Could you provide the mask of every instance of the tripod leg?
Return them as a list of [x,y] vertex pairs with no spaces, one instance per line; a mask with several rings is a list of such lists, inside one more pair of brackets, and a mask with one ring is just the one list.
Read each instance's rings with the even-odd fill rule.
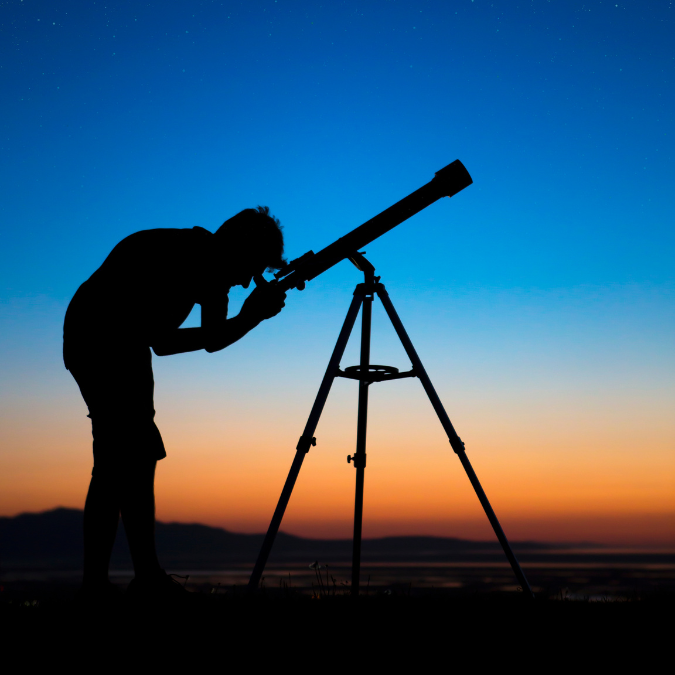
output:
[[[363,509],[364,478],[366,463],[366,440],[369,386],[367,379],[361,379],[359,383],[357,438],[356,452],[352,459],[356,472],[355,506],[354,517],[351,595],[355,596],[359,595]],[[373,294],[365,296],[363,300],[360,370],[362,376],[367,378],[370,362],[370,353]]]
[[296,448],[296,454],[264,540],[248,584],[248,590],[252,591],[258,588],[268,558],[306,454],[314,441],[313,437],[333,382],[337,374],[341,360],[363,300],[363,296],[355,293],[340,333],[303,433]]
[[532,590],[515,556],[472,466],[465,452],[464,444],[457,434],[432,384],[402,323],[395,310],[387,292],[382,285],[378,283],[377,292],[411,362],[416,376],[419,378],[455,452],[458,456],[464,468],[517,579],[526,595],[531,598],[535,598]]

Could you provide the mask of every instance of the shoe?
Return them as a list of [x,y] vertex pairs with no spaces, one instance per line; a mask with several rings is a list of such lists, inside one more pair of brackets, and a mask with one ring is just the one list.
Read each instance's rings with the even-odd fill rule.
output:
[[167,574],[163,569],[157,575],[149,578],[132,579],[126,591],[128,597],[135,600],[146,601],[154,601],[175,600],[180,601],[185,599],[191,594],[172,576]]

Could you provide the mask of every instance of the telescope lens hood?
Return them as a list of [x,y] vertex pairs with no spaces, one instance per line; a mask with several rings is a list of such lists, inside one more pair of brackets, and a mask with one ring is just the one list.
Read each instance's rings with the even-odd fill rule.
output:
[[473,181],[469,173],[460,160],[456,160],[435,173],[434,183],[438,182],[444,196],[451,197],[470,185]]

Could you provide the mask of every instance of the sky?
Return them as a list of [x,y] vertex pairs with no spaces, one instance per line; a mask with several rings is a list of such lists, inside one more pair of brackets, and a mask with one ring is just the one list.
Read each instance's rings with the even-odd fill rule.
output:
[[[367,247],[509,538],[561,542],[591,541],[614,546],[675,547],[675,277],[673,266],[675,67],[673,2],[390,0],[330,2],[279,0],[166,2],[2,0],[0,4],[0,235],[0,515],[83,505],[92,462],[88,411],[61,359],[62,319],[71,296],[122,238],[140,229],[201,226],[211,230],[243,208],[264,204],[282,221],[290,259],[325,246],[424,184],[441,168],[459,157],[475,183],[451,199],[440,200]],[[265,531],[360,274],[345,261],[289,296],[285,311],[221,353],[154,357],[156,418],[169,455],[157,468],[157,518],[211,524],[242,532]],[[371,386],[363,535],[426,534],[490,540],[492,532],[466,477],[416,379]],[[354,381],[336,381],[282,525],[285,531],[312,537],[350,537],[355,474],[345,458],[355,447],[357,390]],[[380,304],[374,310],[372,363],[410,367]],[[356,330],[341,365],[359,362]],[[235,314],[247,292],[233,288],[230,307]],[[198,307],[184,325],[200,325]]]

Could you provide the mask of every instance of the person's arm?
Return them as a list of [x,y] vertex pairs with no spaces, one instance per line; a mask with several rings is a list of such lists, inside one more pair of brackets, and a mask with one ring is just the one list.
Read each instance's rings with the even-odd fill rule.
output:
[[237,341],[258,324],[240,315],[227,320],[221,325],[216,333],[204,327],[180,328],[154,339],[151,346],[157,356],[164,356],[195,351],[204,349],[208,352],[218,351]]
[[239,314],[231,319],[227,319],[227,306],[216,302],[205,302],[202,306],[202,326],[197,328],[187,328],[177,329],[153,340],[152,345],[153,350],[159,357],[204,349],[210,353],[221,350],[239,340],[262,321],[278,314],[283,307],[286,295],[275,290],[256,288],[245,301]]

